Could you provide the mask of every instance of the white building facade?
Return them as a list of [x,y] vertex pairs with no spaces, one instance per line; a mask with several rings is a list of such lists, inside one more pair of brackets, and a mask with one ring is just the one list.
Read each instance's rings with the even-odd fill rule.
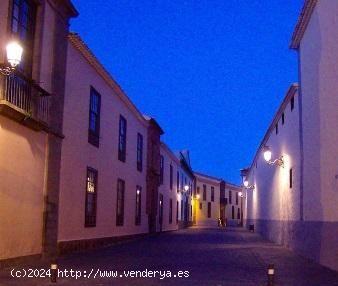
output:
[[[247,213],[248,223],[254,223],[257,230],[272,240],[281,243],[290,248],[333,269],[338,270],[338,149],[337,143],[338,138],[338,98],[337,94],[338,84],[337,78],[338,40],[335,35],[338,27],[338,2],[329,0],[309,0],[305,3],[292,38],[291,48],[297,50],[299,58],[299,85],[292,85],[281,107],[277,113],[260,147],[250,168],[248,177],[250,183],[256,188],[252,191],[248,191],[248,206]],[[274,159],[283,156],[284,168],[277,165],[269,166],[263,161],[262,154],[264,145],[270,145]],[[276,134],[276,126],[278,122],[278,134]]]
[[59,232],[58,238],[60,246],[81,240],[103,239],[112,237],[134,235],[148,232],[148,218],[146,212],[147,135],[148,122],[99,63],[87,47],[76,34],[69,35],[64,122],[64,136],[62,151]]

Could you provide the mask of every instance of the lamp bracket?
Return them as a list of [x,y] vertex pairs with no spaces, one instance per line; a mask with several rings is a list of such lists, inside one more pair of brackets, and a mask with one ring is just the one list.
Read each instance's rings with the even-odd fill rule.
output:
[[14,72],[15,68],[7,66],[1,65],[3,67],[0,67],[0,73],[5,76],[9,76],[10,75]]

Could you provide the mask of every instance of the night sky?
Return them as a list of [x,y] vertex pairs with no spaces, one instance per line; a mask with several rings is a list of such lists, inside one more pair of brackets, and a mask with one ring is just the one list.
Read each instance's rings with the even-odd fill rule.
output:
[[142,113],[155,117],[166,133],[162,139],[174,150],[189,149],[192,165],[195,170],[236,183],[240,183],[239,170],[249,165],[270,123],[290,84],[297,81],[297,53],[288,48],[293,30],[303,3],[302,0],[208,0],[201,1],[165,0],[72,0],[81,15],[72,21],[71,30],[80,35]]

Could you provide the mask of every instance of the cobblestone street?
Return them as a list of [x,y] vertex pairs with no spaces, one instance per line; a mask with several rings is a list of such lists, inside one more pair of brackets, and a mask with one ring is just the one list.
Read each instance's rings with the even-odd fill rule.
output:
[[[338,285],[338,273],[330,270],[295,254],[277,245],[263,240],[259,235],[248,232],[242,229],[204,229],[190,228],[190,229],[158,235],[114,245],[103,249],[69,255],[60,258],[58,262],[60,270],[67,269],[70,276],[70,270],[78,271],[82,277],[78,279],[72,278],[58,278],[56,285],[213,285],[217,286],[230,285],[267,285],[267,266],[271,263],[275,265],[275,285],[295,285],[299,286],[322,285]],[[51,285],[49,278],[11,278],[11,267],[1,270],[0,285]],[[120,278],[129,272],[129,276],[134,275],[129,271],[141,271],[143,276],[147,271],[148,276],[150,271],[162,271],[155,274],[157,278]],[[118,278],[99,278],[105,270],[112,270],[118,273]],[[42,268],[47,268],[47,265],[24,265],[15,269]],[[160,278],[164,270],[169,277],[169,272],[172,277]],[[87,278],[92,269],[91,277]],[[99,271],[95,279],[93,276]]]

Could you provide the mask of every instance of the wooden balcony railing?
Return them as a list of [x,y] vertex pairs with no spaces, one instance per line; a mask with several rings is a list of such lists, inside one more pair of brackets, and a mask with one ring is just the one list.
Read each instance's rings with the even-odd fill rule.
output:
[[10,76],[2,76],[0,83],[0,113],[24,124],[36,130],[40,130],[48,127],[49,113],[49,98],[50,94],[43,89],[33,81],[26,78],[21,74],[16,73]]

